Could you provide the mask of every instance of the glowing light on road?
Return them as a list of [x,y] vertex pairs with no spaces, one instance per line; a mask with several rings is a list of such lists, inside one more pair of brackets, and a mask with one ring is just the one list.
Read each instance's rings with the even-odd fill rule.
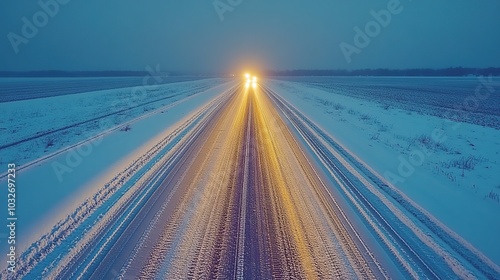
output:
[[258,77],[256,76],[254,76],[249,73],[245,73],[244,75],[245,79],[245,88],[247,88],[247,90],[250,86],[255,89],[256,87],[257,89],[257,85]]

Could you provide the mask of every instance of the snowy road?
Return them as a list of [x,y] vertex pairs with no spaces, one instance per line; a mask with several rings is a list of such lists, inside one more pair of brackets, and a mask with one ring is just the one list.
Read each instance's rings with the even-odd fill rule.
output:
[[[130,167],[120,189],[95,199],[96,207],[80,220],[78,214],[73,216],[74,226],[45,242],[57,244],[24,256],[19,269],[23,276],[62,279],[108,279],[118,277],[126,279],[270,279],[373,279],[396,278],[496,278],[500,277],[498,266],[489,262],[424,211],[386,184],[368,168],[362,170],[355,164],[356,158],[351,157],[318,127],[274,91],[263,85],[254,88],[239,86],[227,91],[208,104],[142,160],[148,164]],[[156,151],[170,145],[171,149],[162,156]]]
[[[272,277],[283,278],[320,278],[349,277],[364,278],[382,275],[376,266],[370,266],[364,256],[366,248],[358,248],[353,238],[332,211],[330,202],[319,179],[287,129],[278,118],[268,98],[259,90],[249,89],[237,92],[214,120],[213,126],[206,126],[206,136],[199,140],[201,146],[195,145],[196,160],[181,170],[186,176],[174,181],[179,187],[178,200],[170,200],[173,210],[165,214],[170,216],[163,225],[161,235],[150,249],[147,245],[137,252],[137,258],[127,270],[123,270],[124,275],[147,279],[156,278],[171,279],[200,278],[249,278],[268,279]],[[139,260],[146,260],[141,265]]]
[[[115,276],[119,273],[131,278],[144,278],[183,279],[192,277],[211,278],[254,278],[267,279],[272,277],[327,278],[343,277],[370,278],[383,275],[382,269],[364,256],[371,256],[362,243],[345,224],[349,222],[333,209],[334,205],[322,182],[266,96],[258,89],[244,89],[232,93],[185,145],[172,162],[157,188],[136,212],[127,209],[139,207],[141,199],[136,199],[121,211],[118,218],[98,234],[89,245],[56,276],[62,278],[79,276],[101,279]],[[128,224],[121,217],[136,213]],[[152,185],[159,181],[156,177],[146,183]]]

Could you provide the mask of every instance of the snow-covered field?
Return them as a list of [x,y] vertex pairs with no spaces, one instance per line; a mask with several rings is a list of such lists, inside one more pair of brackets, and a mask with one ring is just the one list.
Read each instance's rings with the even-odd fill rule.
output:
[[199,80],[201,77],[181,76],[168,76],[160,72],[154,72],[152,68],[150,73],[144,77],[129,76],[131,77],[65,77],[31,78],[0,78],[0,102],[9,102],[13,101],[64,95],[97,91],[102,90],[114,89],[157,84],[155,85],[188,81]]
[[500,87],[500,79],[490,77],[358,77],[302,77],[292,78],[288,77],[284,79],[302,83],[311,87],[331,92],[340,92],[344,95],[364,99],[370,101],[376,101],[386,108],[394,107],[412,111],[417,113],[435,116],[500,129],[500,94],[491,94],[495,87]]
[[472,244],[498,265],[500,261],[500,249],[497,244],[500,233],[500,220],[498,216],[500,209],[500,133],[499,126],[500,88],[498,79],[484,78],[352,78],[309,78],[278,80],[268,80],[267,85],[302,112],[363,161],[450,228]]

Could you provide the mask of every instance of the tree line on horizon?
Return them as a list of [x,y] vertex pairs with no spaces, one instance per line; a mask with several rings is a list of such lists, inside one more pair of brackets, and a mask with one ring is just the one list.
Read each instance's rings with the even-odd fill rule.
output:
[[[360,69],[352,70],[332,69],[328,70],[312,69],[280,70],[267,70],[263,71],[263,75],[268,76],[487,76],[491,75],[496,76],[500,76],[500,67],[476,68],[452,67],[440,69],[423,68],[413,69],[389,69],[385,68],[371,69]],[[72,71],[48,70],[46,71],[0,71],[0,77],[137,77],[149,75],[148,71]],[[168,71],[163,74],[170,76],[205,76],[209,77],[226,76],[229,74],[215,73],[211,73]]]

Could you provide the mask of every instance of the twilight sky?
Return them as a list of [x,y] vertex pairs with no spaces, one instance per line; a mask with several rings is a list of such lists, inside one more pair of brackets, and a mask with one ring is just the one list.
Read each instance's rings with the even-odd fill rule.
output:
[[[465,0],[386,0],[380,1],[358,0],[227,0],[185,1],[159,0],[52,0],[28,1],[4,0],[0,2],[0,70],[30,71],[29,70],[143,70],[149,65],[160,65],[162,71],[180,70],[185,71],[237,71],[250,68],[279,70],[298,69],[416,68],[441,68],[453,66],[476,67],[500,67],[500,0],[469,1]],[[45,8],[39,3],[47,3]]]

